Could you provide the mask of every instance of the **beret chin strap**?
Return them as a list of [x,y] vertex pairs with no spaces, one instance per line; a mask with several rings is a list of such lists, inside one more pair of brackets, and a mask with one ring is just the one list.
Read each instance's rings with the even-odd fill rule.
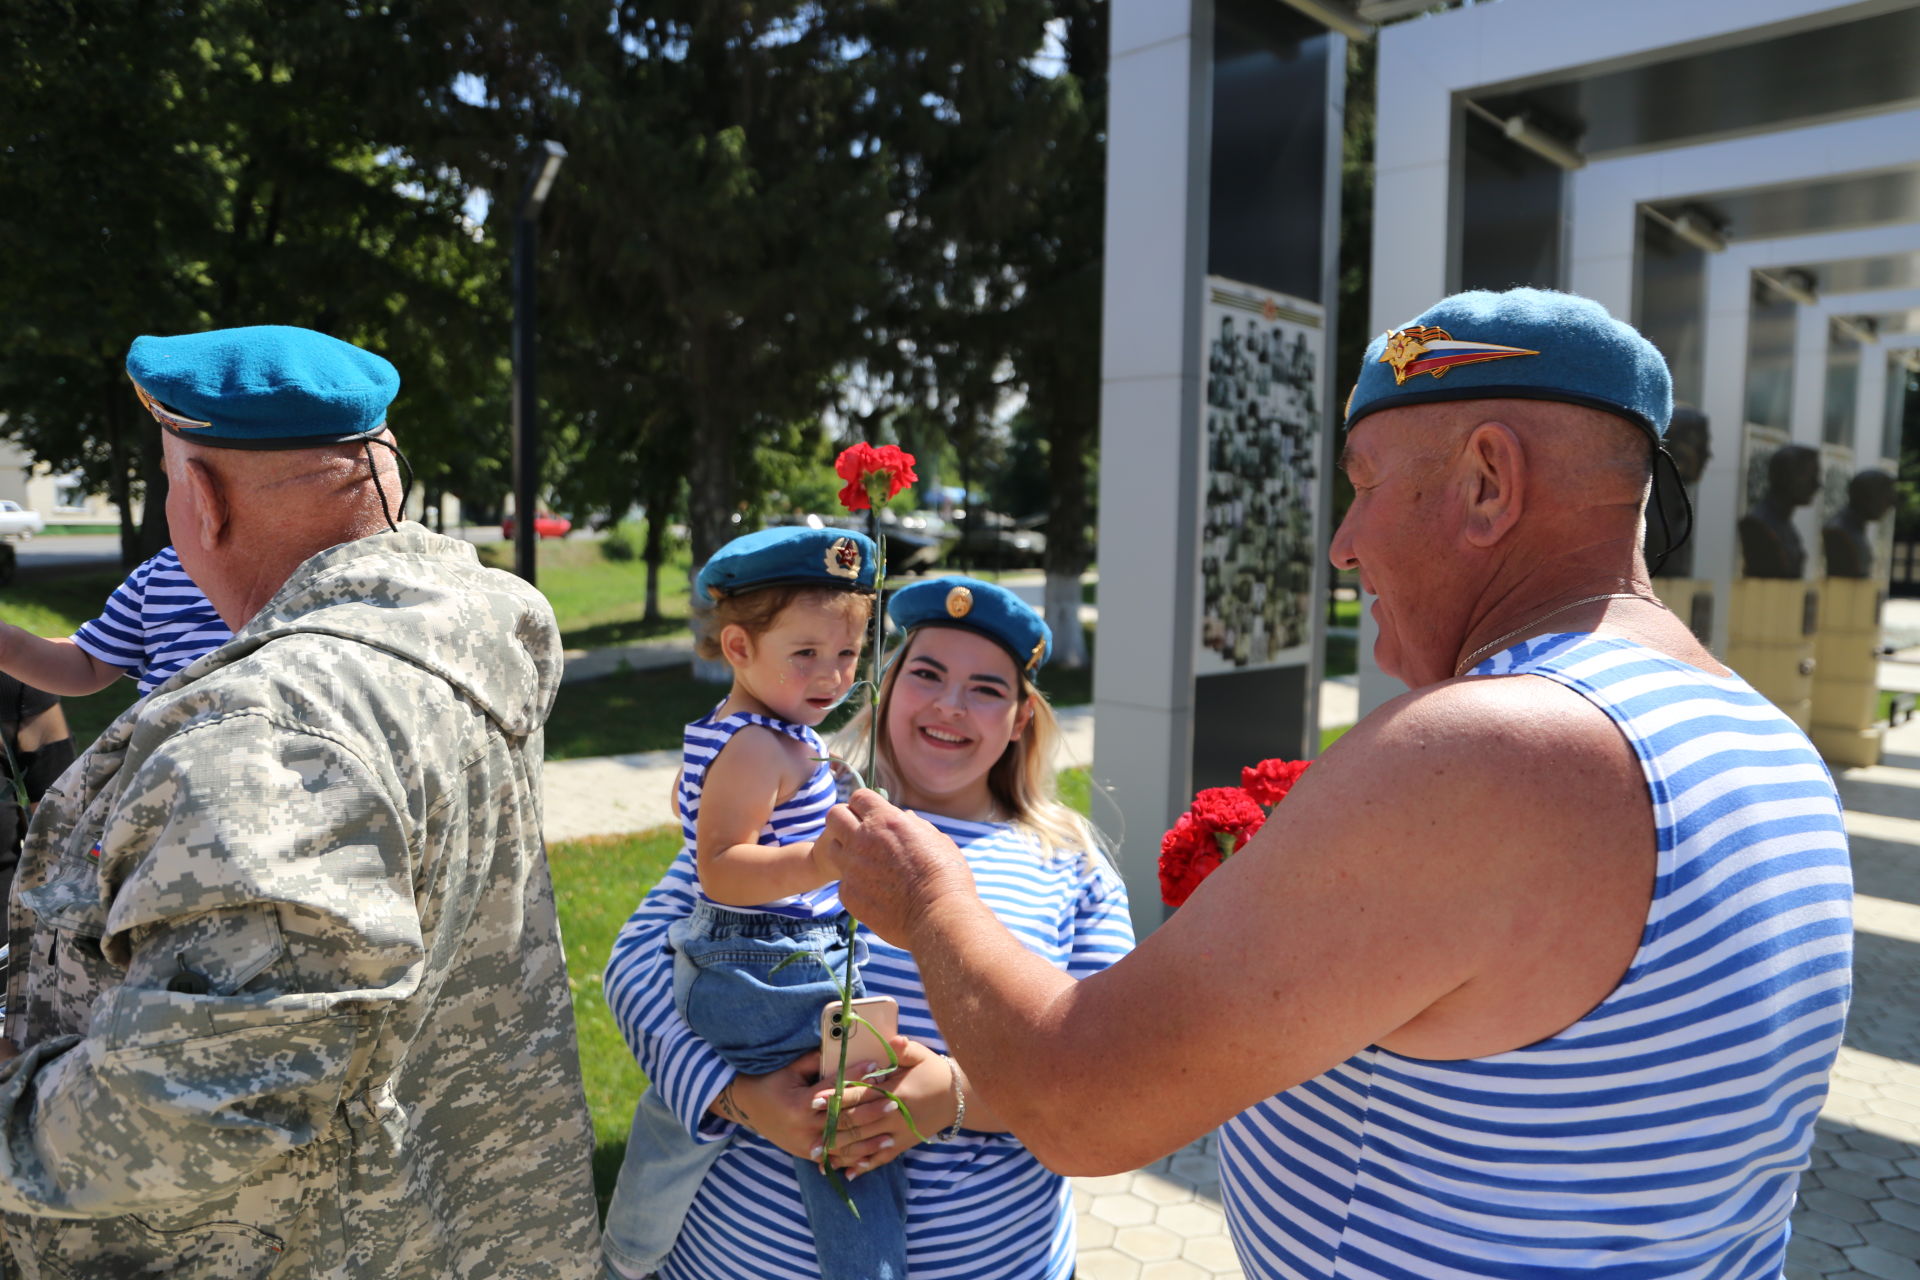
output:
[[399,505],[399,514],[403,519],[414,477],[410,463],[397,445],[388,440],[367,437],[362,442],[376,491],[380,499],[383,515],[392,531],[399,531],[394,512],[389,506],[387,498],[372,451],[372,446],[377,444],[387,448],[394,454],[403,482]]
[[[1657,574],[1672,554],[1690,539],[1694,523],[1691,501],[1675,460],[1658,439],[1652,445],[1652,487],[1651,500],[1660,517],[1663,548],[1658,557],[1649,566],[1649,574]],[[1660,463],[1664,460],[1671,476],[1674,490],[1680,495],[1685,521],[1684,528],[1676,538],[1668,522],[1665,503],[1660,500]]]

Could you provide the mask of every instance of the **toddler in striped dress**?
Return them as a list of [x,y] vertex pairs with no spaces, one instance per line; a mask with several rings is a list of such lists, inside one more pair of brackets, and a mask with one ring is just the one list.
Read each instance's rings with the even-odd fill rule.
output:
[[[833,978],[844,971],[850,942],[836,884],[813,858],[813,845],[837,796],[825,746],[814,729],[850,692],[872,605],[874,550],[868,538],[836,529],[781,528],[737,538],[714,555],[697,579],[696,592],[714,608],[701,644],[703,656],[726,659],[734,674],[730,694],[711,714],[687,726],[675,803],[699,872],[700,901],[667,935],[674,952],[673,996],[679,1015],[739,1073],[758,1075],[780,1070],[818,1044],[821,1009],[839,996]],[[613,1273],[634,1280],[653,1271],[671,1250],[706,1173],[726,1145],[710,1132],[690,1132],[652,1087],[641,1100],[608,1216],[603,1248]],[[843,1186],[858,1213],[812,1160],[795,1161],[822,1275],[839,1280],[905,1280],[906,1174],[891,1162]],[[718,1104],[735,1119],[728,1084]]]
[[66,639],[42,638],[11,624],[0,631],[0,670],[27,685],[64,697],[98,693],[123,675],[137,679],[141,697],[230,639],[232,634],[199,587],[187,575],[171,545],[136,568],[110,596],[102,613]]

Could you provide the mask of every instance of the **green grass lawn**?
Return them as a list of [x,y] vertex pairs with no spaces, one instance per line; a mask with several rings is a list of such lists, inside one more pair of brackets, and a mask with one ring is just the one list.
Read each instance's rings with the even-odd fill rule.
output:
[[[605,648],[688,631],[690,558],[684,548],[670,555],[660,571],[660,604],[662,617],[654,622],[643,621],[647,567],[641,561],[619,562],[604,558],[598,541],[541,540],[537,547],[537,583],[554,608],[566,648]],[[504,541],[479,545],[481,560],[495,568],[512,569],[513,545]]]
[[613,1022],[602,988],[602,975],[616,934],[644,894],[657,882],[682,847],[680,834],[670,827],[650,833],[554,844],[548,852],[562,928],[578,1032],[581,1063],[595,1131],[594,1176],[603,1211],[623,1156],[634,1105],[647,1081]]

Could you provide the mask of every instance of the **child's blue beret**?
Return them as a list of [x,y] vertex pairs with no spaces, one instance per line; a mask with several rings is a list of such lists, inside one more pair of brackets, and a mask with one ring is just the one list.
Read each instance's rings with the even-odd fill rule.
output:
[[1466,291],[1446,298],[1404,326],[1375,338],[1369,346],[1344,414],[1348,430],[1372,411],[1430,402],[1501,398],[1552,400],[1586,406],[1628,418],[1657,439],[1665,434],[1672,414],[1672,380],[1663,356],[1647,339],[1592,300],[1560,292],[1521,288],[1504,292]]
[[876,555],[873,542],[860,532],[831,527],[788,526],[765,529],[733,539],[716,551],[696,577],[695,594],[703,602],[771,586],[801,586],[873,592],[876,572]]
[[892,593],[888,606],[889,617],[906,633],[925,625],[949,626],[974,631],[1000,644],[1013,658],[1017,669],[1030,677],[1051,655],[1051,631],[1039,613],[1012,592],[993,583],[966,577],[950,576],[915,583]]
[[293,449],[349,442],[377,435],[385,426],[387,409],[401,385],[397,370],[384,358],[325,334],[290,326],[255,326],[168,337],[138,336],[127,353],[126,368],[144,405],[165,428],[182,438],[213,446],[256,449]]

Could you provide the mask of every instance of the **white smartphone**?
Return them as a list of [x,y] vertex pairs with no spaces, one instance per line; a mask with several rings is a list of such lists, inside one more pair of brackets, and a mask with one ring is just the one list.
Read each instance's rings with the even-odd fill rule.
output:
[[[877,996],[857,999],[851,1002],[851,1010],[869,1026],[857,1021],[852,1023],[846,1059],[850,1072],[861,1063],[870,1061],[883,1068],[889,1062],[889,1051],[883,1040],[898,1035],[898,1004],[892,997]],[[848,1028],[843,1024],[841,1002],[835,999],[824,1006],[820,1016],[822,1062],[821,1077],[828,1080],[835,1078],[843,1038],[847,1038]]]

